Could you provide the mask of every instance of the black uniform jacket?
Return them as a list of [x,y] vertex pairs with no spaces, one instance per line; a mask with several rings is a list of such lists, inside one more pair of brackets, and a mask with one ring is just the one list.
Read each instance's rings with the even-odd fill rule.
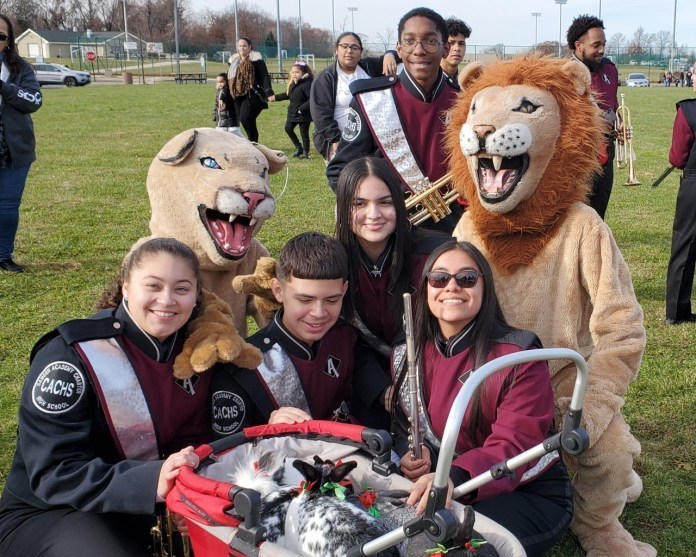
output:
[[[2,499],[15,509],[22,505],[42,509],[64,506],[86,511],[103,513],[116,512],[147,514],[154,511],[161,460],[148,461],[124,460],[117,448],[97,395],[90,373],[73,344],[81,341],[115,338],[119,345],[128,347],[125,351],[142,387],[155,429],[160,456],[189,444],[207,442],[208,421],[207,408],[209,381],[204,374],[195,381],[175,380],[171,373],[174,358],[183,344],[184,330],[179,331],[162,344],[137,328],[122,305],[118,310],[105,310],[88,319],[67,322],[41,339],[33,349],[30,369],[21,394],[17,447]],[[0,513],[0,538],[4,520]],[[164,375],[172,381],[165,385]]]
[[[341,402],[345,402],[354,421],[369,426],[382,425],[384,410],[378,398],[391,382],[390,378],[377,363],[371,350],[363,344],[354,328],[340,319],[321,340],[310,346],[295,337],[282,325],[282,308],[271,323],[247,340],[264,352],[264,365],[273,351],[273,361],[288,356],[300,379],[297,390],[283,393],[290,400],[306,400],[313,419],[332,419]],[[280,406],[276,400],[278,387],[269,386],[258,370],[243,369],[230,364],[221,367],[213,378],[212,395],[212,426],[214,436],[225,436],[239,431],[243,428],[267,423],[273,410]],[[299,406],[290,402],[284,406]]]

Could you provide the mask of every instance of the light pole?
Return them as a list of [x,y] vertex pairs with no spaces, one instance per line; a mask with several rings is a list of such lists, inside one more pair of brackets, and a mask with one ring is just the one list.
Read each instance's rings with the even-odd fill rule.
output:
[[179,74],[181,73],[180,68],[180,48],[179,43],[178,20],[178,4],[177,0],[174,0],[174,30],[175,46],[176,68],[176,73]]
[[536,51],[536,49],[538,42],[537,38],[538,24],[538,18],[543,14],[540,12],[532,12],[531,14],[535,19],[535,32],[534,47],[534,51]]
[[235,31],[235,49],[239,39],[239,29],[238,25],[237,4],[237,0],[235,0],[234,3],[234,9]]
[[346,8],[351,12],[352,24],[352,32],[355,32],[354,25],[354,13],[359,10],[358,9],[357,7],[350,7]]
[[[124,22],[125,42],[129,41],[128,40],[128,29],[127,25],[126,4],[126,0],[123,0],[123,6]],[[126,49],[126,57],[128,61],[130,60],[129,51],[129,49]]]
[[673,20],[672,43],[670,64],[670,71],[675,72],[674,61],[676,46],[676,34],[675,36],[676,28],[676,20],[677,4],[677,0],[674,0],[674,11]]
[[301,0],[298,0],[299,25],[299,56],[301,57],[303,53],[302,32],[302,25],[301,4]]
[[559,6],[559,37],[558,54],[558,58],[561,58],[562,38],[562,6],[566,4],[568,0],[554,0]]
[[332,0],[331,7],[332,5],[332,41],[336,41],[335,24],[335,7],[334,0]]
[[280,15],[280,1],[276,0],[277,8],[277,26],[276,24],[277,32],[277,53],[278,61],[279,71],[281,74],[283,70],[282,67],[282,51],[281,38]]
[[598,18],[601,19],[601,16],[602,4],[601,0],[599,0],[599,11]]

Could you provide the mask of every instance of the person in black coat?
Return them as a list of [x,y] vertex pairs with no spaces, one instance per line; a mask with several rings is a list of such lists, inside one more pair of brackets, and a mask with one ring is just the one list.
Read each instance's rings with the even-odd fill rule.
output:
[[[310,94],[313,78],[312,69],[303,61],[297,61],[292,65],[286,92],[268,98],[269,102],[290,100],[285,127],[285,131],[295,147],[294,157],[309,159],[309,130],[312,119],[310,111]],[[294,128],[299,125],[302,142],[298,139]]]
[[235,111],[250,141],[259,142],[259,136],[256,121],[262,110],[268,108],[267,98],[274,94],[267,68],[260,54],[252,49],[251,40],[242,36],[237,43],[237,52],[230,57],[227,76],[231,94],[234,100]]
[[362,57],[363,48],[361,38],[354,32],[344,32],[337,37],[335,44],[336,62],[318,73],[312,87],[310,103],[310,108],[315,127],[313,138],[315,148],[328,163],[335,153],[344,126],[347,120],[352,96],[349,87],[350,83],[358,79],[364,79],[386,75],[395,75],[399,61],[396,51],[390,50],[380,57]]

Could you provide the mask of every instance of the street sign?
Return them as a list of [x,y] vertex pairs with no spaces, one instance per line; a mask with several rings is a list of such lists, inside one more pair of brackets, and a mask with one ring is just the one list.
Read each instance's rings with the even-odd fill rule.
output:
[[95,52],[92,50],[90,50],[86,52],[86,59],[91,62],[96,60],[97,57]]

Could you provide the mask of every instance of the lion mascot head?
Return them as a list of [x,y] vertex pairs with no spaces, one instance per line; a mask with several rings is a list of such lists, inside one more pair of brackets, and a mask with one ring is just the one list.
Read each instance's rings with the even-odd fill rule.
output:
[[286,155],[232,134],[211,128],[189,129],[174,137],[159,152],[151,164],[147,179],[147,186],[152,212],[150,228],[153,235],[173,237],[189,245],[197,254],[205,271],[222,271],[236,268],[238,262],[248,254],[254,237],[264,222],[275,213],[275,201],[269,186],[269,176],[280,171],[287,163]]
[[543,248],[562,222],[570,206],[586,199],[593,174],[600,168],[597,156],[602,127],[600,112],[590,95],[590,73],[580,62],[528,56],[484,67],[479,64],[469,64],[458,78],[463,92],[451,111],[451,124],[446,139],[453,182],[469,203],[470,218],[499,269],[509,272],[518,265],[528,265]]

